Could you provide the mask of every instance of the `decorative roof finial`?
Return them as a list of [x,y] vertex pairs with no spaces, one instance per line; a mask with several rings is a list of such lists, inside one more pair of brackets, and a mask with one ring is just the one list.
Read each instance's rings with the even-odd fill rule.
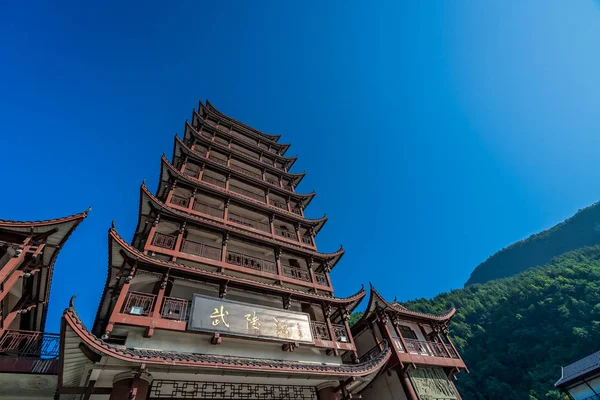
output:
[[112,224],[111,222],[112,228],[113,230],[116,229],[116,220],[112,220]]
[[89,213],[92,209],[92,206],[89,206],[87,210],[84,212],[85,214]]
[[76,297],[76,295],[74,295],[70,298],[69,303],[69,308],[74,309],[74,301]]

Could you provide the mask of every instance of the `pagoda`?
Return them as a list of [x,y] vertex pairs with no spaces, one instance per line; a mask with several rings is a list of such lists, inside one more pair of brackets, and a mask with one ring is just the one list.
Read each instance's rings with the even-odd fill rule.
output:
[[279,143],[280,136],[267,135],[217,111],[208,101],[193,112],[192,122],[186,121],[183,138],[175,136],[172,160],[162,156],[158,189],[153,194],[143,182],[140,189],[139,220],[131,243],[121,237],[114,226],[108,232],[109,261],[105,287],[93,326],[88,331],[77,314],[73,300],[62,316],[58,399],[119,399],[334,400],[356,398],[355,392],[369,383],[393,355],[392,347],[381,340],[359,355],[347,320],[367,292],[363,288],[348,298],[335,297],[329,274],[344,254],[343,248],[330,253],[318,252],[315,239],[327,218],[308,219],[303,212],[315,195],[295,191],[305,174],[289,172],[297,158],[284,156],[290,145]]
[[44,333],[51,281],[57,256],[70,235],[87,215],[87,211],[72,216],[49,220],[22,222],[18,221],[0,220],[0,397],[4,399],[21,398],[52,398],[55,391],[59,366],[58,356],[59,344],[59,334]]
[[380,374],[371,382],[365,382],[354,390],[359,391],[364,399],[383,400],[435,400],[439,399],[460,400],[460,395],[453,382],[460,371],[468,371],[464,362],[448,335],[448,325],[456,310],[452,309],[441,315],[432,315],[412,311],[396,301],[388,302],[371,286],[370,300],[363,315],[352,327],[352,333],[360,357],[366,352],[372,352],[373,345],[383,348],[385,343],[391,343],[392,354]]

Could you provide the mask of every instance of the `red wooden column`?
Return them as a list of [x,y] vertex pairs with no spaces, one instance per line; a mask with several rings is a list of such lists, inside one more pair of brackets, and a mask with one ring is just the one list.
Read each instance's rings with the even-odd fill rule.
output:
[[152,225],[148,234],[146,242],[144,246],[144,254],[148,254],[147,246],[152,244],[152,242],[156,233],[157,226],[160,221],[160,214],[156,216],[156,217],[152,223]]
[[272,214],[269,216],[270,228],[271,235],[273,235],[274,237],[275,233],[274,222],[275,216],[276,215]]
[[300,243],[302,243],[301,239],[300,230],[300,223],[296,223],[295,225],[295,229],[297,240]]
[[[151,317],[154,321],[161,319],[161,310],[167,285],[169,273],[168,272],[164,274],[160,284],[158,292],[156,296],[151,315]],[[147,328],[145,333],[145,337],[150,337],[153,335],[154,331],[153,325]]]
[[228,209],[230,202],[230,198],[227,198],[225,202],[224,203],[224,214],[223,219],[226,221],[228,221]]
[[197,179],[199,180],[203,180],[202,179],[204,172],[205,168],[205,164],[203,163],[201,166],[201,168]]
[[276,261],[277,273],[278,277],[282,277],[283,275],[281,263],[281,248],[277,248],[275,251],[275,257]]
[[354,350],[352,352],[352,358],[356,363],[358,359],[358,355],[356,346],[349,326],[348,321],[350,318],[350,314],[346,308],[344,307],[340,307],[339,311],[340,311],[348,339]]
[[446,345],[440,334],[441,328],[440,326],[436,325],[433,328],[433,330],[438,341],[441,345],[443,347],[444,351],[448,358],[452,358],[451,354]]
[[184,173],[188,160],[188,158],[186,155],[183,160],[183,162],[181,166],[180,171],[182,173]]
[[317,284],[313,267],[314,260],[313,260],[312,256],[307,259],[307,263],[310,276],[312,285],[316,285]]
[[135,264],[131,269],[129,274],[126,279],[120,291],[116,301],[104,334],[102,335],[102,339],[108,339],[114,327],[114,325],[117,315],[120,314],[127,297],[128,293],[130,289],[131,282],[135,275],[137,267]]
[[[222,245],[221,263],[226,263],[227,255],[227,245],[229,238],[229,233],[225,233],[223,236]],[[223,271],[223,267],[219,267],[218,270],[218,272],[222,272]]]
[[165,201],[165,204],[169,204],[171,202],[174,192],[174,190],[177,184],[177,181],[173,181],[169,187],[169,191],[167,197]]
[[197,188],[194,188],[188,203],[188,212],[192,212],[195,201],[196,200],[195,197],[197,193]]
[[[183,239],[184,234],[186,229],[186,224],[185,220],[179,230],[174,248],[174,251],[178,252],[182,251],[181,250]],[[176,256],[172,256],[172,261],[176,261],[177,257]]]
[[409,357],[410,359],[410,354],[405,340],[399,328],[400,322],[397,318],[393,320],[393,325],[396,332],[403,348],[403,350]]
[[229,190],[231,174],[229,173],[226,178],[226,184],[225,188],[228,192]]
[[[326,322],[330,336],[331,341],[335,343],[336,341],[335,333],[330,319],[332,312],[331,306],[328,302],[323,305],[323,312],[325,316]],[[334,347],[333,350],[334,355],[337,356],[339,355],[338,349]]]

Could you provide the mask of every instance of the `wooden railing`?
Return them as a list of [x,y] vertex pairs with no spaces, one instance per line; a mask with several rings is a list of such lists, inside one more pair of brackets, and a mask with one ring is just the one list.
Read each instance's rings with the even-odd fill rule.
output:
[[228,216],[228,220],[236,223],[257,229],[267,232],[270,232],[270,225],[253,219],[248,218],[238,214],[229,211]]
[[234,185],[230,184],[229,188],[234,192],[245,196],[248,197],[255,199],[264,203],[265,201],[265,197],[263,193],[263,195],[252,192],[236,185]]
[[221,218],[223,218],[224,213],[223,210],[222,210],[217,207],[207,204],[200,202],[197,200],[195,200],[192,209],[198,212],[216,217]]
[[195,179],[197,179],[199,176],[200,170],[195,170],[186,166],[185,170],[183,171],[184,175],[189,176]]
[[229,161],[216,157],[215,157],[211,155],[209,158],[210,160],[222,165],[227,166],[228,162]]
[[162,307],[161,314],[162,318],[183,321],[187,320],[188,316],[189,301],[184,299],[175,298],[169,297],[165,297]]
[[332,324],[332,327],[334,332],[335,340],[338,342],[344,343],[348,343],[350,342],[349,335],[344,325],[338,324]]
[[406,346],[409,353],[416,353],[422,355],[440,357],[449,358],[448,354],[445,349],[447,348],[444,344],[435,342],[415,340],[413,339],[405,339]]
[[144,316],[148,316],[152,311],[154,303],[156,296],[152,294],[145,293],[133,291],[129,291],[126,302],[122,310],[123,313],[134,315]]
[[282,272],[283,276],[289,277],[300,280],[304,281],[309,282],[311,281],[310,274],[308,270],[304,270],[300,268],[282,264]]
[[166,249],[173,250],[175,247],[177,237],[173,235],[170,235],[157,232],[157,234],[156,232],[152,241],[152,245],[158,247]]
[[314,273],[316,283],[317,283],[323,286],[327,286],[327,279],[325,274],[319,273]]
[[279,236],[296,241],[298,240],[295,232],[284,229],[277,227],[275,227],[275,233]]
[[374,359],[381,353],[381,349],[380,346],[387,347],[387,342],[385,339],[384,341],[377,345],[372,348],[364,354],[363,355],[359,357],[360,362],[364,362],[369,361]]
[[7,330],[0,340],[0,356],[4,356],[16,358],[34,358],[57,359],[59,355],[60,336],[57,334],[31,331]]
[[185,197],[173,194],[170,202],[175,205],[183,207],[188,207],[189,201],[190,199]]
[[306,244],[311,245],[313,245],[312,238],[308,236],[301,236],[301,241]]
[[259,180],[263,180],[262,175],[253,171],[247,169],[234,164],[231,164],[231,169],[235,170],[241,173],[255,178]]
[[288,209],[286,204],[284,203],[278,202],[280,201],[270,199],[270,205],[272,205],[279,208],[287,211]]
[[313,338],[319,340],[331,340],[331,338],[327,324],[322,322],[311,321],[311,327]]
[[280,186],[279,181],[269,178],[265,178],[265,180],[266,182],[276,186]]
[[298,215],[302,215],[302,212],[300,208],[296,207],[292,207],[291,210],[294,213]]
[[459,357],[459,356],[451,345],[447,344],[445,345],[452,358],[458,359]]
[[228,251],[227,254],[226,261],[227,263],[253,269],[274,274],[277,274],[277,267],[275,262],[255,257],[249,256],[236,252]]
[[202,180],[208,183],[224,188],[226,187],[226,181],[209,176],[205,174],[204,174],[202,178]]
[[394,344],[399,352],[405,352],[403,347],[402,344],[401,340],[397,337],[392,337],[393,344]]
[[181,252],[211,259],[221,261],[221,249],[216,247],[184,239],[182,243]]

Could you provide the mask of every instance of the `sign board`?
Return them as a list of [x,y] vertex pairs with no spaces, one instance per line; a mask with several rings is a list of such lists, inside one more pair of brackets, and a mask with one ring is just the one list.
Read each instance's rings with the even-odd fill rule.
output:
[[313,343],[309,314],[239,302],[194,294],[193,298],[188,326],[189,330],[221,333],[240,336],[253,337],[292,342]]
[[419,400],[457,400],[459,399],[453,386],[442,368],[435,368],[421,367],[409,370],[408,374]]

